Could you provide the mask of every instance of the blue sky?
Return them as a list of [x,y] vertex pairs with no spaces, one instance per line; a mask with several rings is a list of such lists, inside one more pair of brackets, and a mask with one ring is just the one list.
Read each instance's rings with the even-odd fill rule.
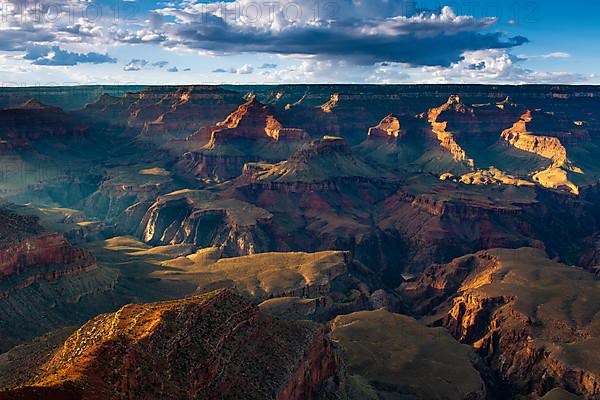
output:
[[600,25],[596,20],[600,14],[600,3],[593,1],[462,0],[445,2],[437,0],[246,0],[215,2],[189,0],[176,2],[98,0],[93,2],[15,0],[0,3],[0,61],[2,68],[2,85],[143,84],[258,83],[539,83],[600,84]]

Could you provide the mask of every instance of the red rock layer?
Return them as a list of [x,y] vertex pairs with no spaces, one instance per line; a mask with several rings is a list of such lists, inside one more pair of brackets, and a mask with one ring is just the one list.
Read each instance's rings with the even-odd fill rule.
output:
[[58,264],[68,264],[76,262],[93,262],[93,259],[88,252],[80,248],[73,247],[61,234],[51,233],[39,236],[34,238],[21,240],[11,244],[4,248],[0,249],[0,280],[7,276],[16,275],[30,268]]
[[212,131],[210,140],[206,148],[212,149],[232,138],[259,139],[270,139],[275,141],[284,140],[302,140],[306,138],[306,133],[300,129],[296,129],[284,128],[280,122],[276,119],[270,106],[262,104],[253,97],[245,103],[239,106],[237,110],[232,113],[224,120],[216,124]]
[[466,162],[471,166],[473,166],[473,160],[468,159],[465,151],[457,142],[455,137],[451,132],[447,131],[447,121],[440,121],[438,120],[441,114],[449,110],[452,110],[459,113],[473,112],[463,104],[458,96],[451,96],[446,103],[439,107],[431,108],[427,114],[427,121],[431,124],[432,130],[436,135],[441,147],[447,150],[451,153],[454,160],[458,162]]
[[378,125],[373,127],[369,129],[368,134],[369,138],[370,137],[393,138],[397,138],[403,135],[399,119],[391,114],[382,119]]
[[57,107],[46,106],[33,99],[15,108],[10,109],[0,110],[0,137],[10,143],[14,148],[25,147],[29,146],[31,141],[47,138],[84,135],[88,130],[85,125],[75,120],[73,116],[64,112],[63,110]]
[[81,399],[102,399],[113,398],[146,399],[156,398],[171,399],[270,399],[311,400],[322,394],[326,382],[337,374],[339,359],[331,343],[320,328],[311,323],[279,321],[263,316],[255,305],[226,289],[203,296],[168,302],[140,305],[129,305],[113,314],[102,315],[90,321],[69,338],[49,362],[35,385],[18,391],[0,394],[0,399],[9,398],[14,393],[54,392],[79,386]]

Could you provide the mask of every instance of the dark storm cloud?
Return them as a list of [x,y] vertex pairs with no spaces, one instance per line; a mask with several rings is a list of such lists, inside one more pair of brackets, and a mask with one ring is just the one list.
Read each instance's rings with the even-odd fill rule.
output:
[[461,60],[463,52],[476,50],[509,48],[525,44],[528,40],[522,36],[504,39],[500,33],[461,32],[451,35],[441,33],[431,37],[422,37],[416,34],[411,34],[400,36],[378,35],[360,36],[341,31],[317,29],[304,29],[300,31],[275,33],[269,32],[245,32],[190,24],[177,29],[177,36],[185,47],[211,51],[235,53],[254,52],[290,55],[312,55],[329,59],[345,59],[360,65],[370,65],[380,62],[389,62],[404,63],[415,66],[448,66]]
[[[316,24],[303,23],[281,27],[270,24],[249,24],[231,23],[216,15],[208,14],[173,13],[179,23],[169,25],[163,43],[167,47],[183,47],[206,51],[218,54],[255,53],[314,56],[323,59],[342,59],[358,65],[371,65],[382,62],[404,63],[413,66],[448,66],[461,60],[465,51],[512,48],[526,43],[527,39],[521,36],[508,38],[497,32],[486,32],[495,21],[490,19],[479,20],[471,17],[457,16],[447,6],[439,14],[425,14],[409,17],[377,18],[369,20],[350,18]],[[134,34],[129,40],[137,40]]]
[[3,30],[0,36],[0,51],[23,51],[31,47],[30,42],[47,42],[55,39],[55,35],[49,32],[37,31],[34,29],[21,28],[23,29]]

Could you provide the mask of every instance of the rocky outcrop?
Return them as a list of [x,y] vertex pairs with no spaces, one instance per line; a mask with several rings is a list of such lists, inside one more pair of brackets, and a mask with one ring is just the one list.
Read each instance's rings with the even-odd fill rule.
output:
[[115,225],[120,232],[133,233],[148,208],[160,194],[167,193],[176,187],[170,173],[161,168],[144,169],[137,165],[129,167],[119,167],[111,169],[105,171],[101,182],[93,193],[86,197],[83,201],[83,209],[89,215]]
[[[24,274],[28,275],[28,285],[38,279],[55,280],[63,276],[95,268],[96,266],[94,257],[87,251],[73,246],[60,234],[48,233],[34,237],[13,242],[0,249],[0,282],[8,278]],[[58,269],[44,270],[50,266],[57,266]],[[36,274],[37,269],[40,273]]]
[[247,102],[239,106],[237,110],[232,113],[224,120],[216,124],[212,131],[210,140],[205,148],[208,150],[214,150],[218,146],[232,139],[239,138],[252,140],[269,139],[274,141],[285,140],[302,140],[306,139],[306,132],[300,129],[296,129],[284,128],[274,115],[274,111],[270,106],[260,103],[255,97],[251,97]]
[[335,94],[331,94],[330,99],[326,102],[320,106],[321,110],[326,113],[329,113],[337,106],[340,99],[340,95],[337,93],[333,93]]
[[191,87],[182,87],[174,91],[175,95],[161,100],[168,108],[154,120],[144,122],[139,138],[146,140],[151,140],[161,144],[172,138],[184,138],[195,133],[201,128],[214,125],[239,104],[241,97],[237,93],[212,86],[193,86]]
[[455,162],[465,162],[468,166],[473,167],[474,165],[474,160],[467,158],[466,152],[458,143],[452,132],[447,131],[448,122],[438,120],[441,114],[450,110],[457,113],[473,113],[472,109],[467,108],[461,101],[459,96],[454,95],[450,97],[446,103],[439,107],[430,108],[426,116],[428,121],[431,125],[432,130],[440,144],[440,146],[450,152]]
[[303,146],[287,160],[274,165],[265,164],[259,165],[255,164],[244,168],[244,179],[253,182],[283,182],[290,183],[305,182],[309,183],[333,181],[339,178],[379,178],[386,175],[361,160],[355,158],[349,146],[345,140],[339,137],[325,136],[321,139],[314,140]]
[[243,100],[238,93],[215,86],[151,86],[142,89],[138,92],[130,92],[118,98],[105,93],[95,102],[88,104],[80,113],[93,122],[108,125],[124,131],[130,136],[135,136],[140,140],[163,144],[172,139],[184,137],[193,133],[202,127],[212,125],[223,118]]
[[597,297],[595,277],[590,273],[549,260],[543,251],[529,248],[514,250],[490,250],[464,257],[446,265],[437,265],[429,269],[414,283],[404,285],[400,290],[415,302],[417,312],[426,314],[424,319],[435,325],[444,325],[459,341],[472,345],[492,370],[511,387],[515,394],[542,396],[554,388],[561,388],[587,398],[596,398],[600,392],[600,369],[595,356],[588,352],[597,337],[597,321],[600,316],[600,310],[594,305]]
[[[179,169],[196,177],[219,181],[224,181],[241,175],[244,163],[262,160],[271,162],[283,160],[291,154],[308,138],[305,130],[286,127],[276,118],[274,110],[271,106],[260,103],[255,97],[251,97],[247,102],[241,105],[225,119],[209,129],[201,129],[186,140],[193,148],[184,154],[178,165]],[[195,143],[203,142],[210,131],[208,143],[200,148],[194,148]],[[178,148],[177,144],[173,144],[174,148]]]
[[138,228],[138,233],[145,242],[153,244],[170,244],[191,243],[200,248],[213,247],[219,248],[224,254],[232,256],[247,255],[267,250],[269,246],[269,239],[263,229],[269,224],[272,217],[270,213],[262,209],[234,199],[222,200],[211,196],[207,193],[188,191],[181,191],[160,197],[147,211]]
[[383,118],[378,125],[371,128],[369,128],[368,135],[371,138],[379,138],[396,139],[406,134],[401,129],[400,120],[395,116],[391,114]]
[[[61,326],[61,317],[54,315],[54,311],[77,296],[85,293],[88,289],[83,281],[95,282],[98,286],[95,290],[103,290],[106,281],[98,276],[96,258],[86,249],[74,246],[66,240],[62,234],[47,232],[39,225],[37,217],[17,215],[1,209],[0,214],[0,296],[0,352],[5,351],[20,341],[42,333],[48,328]],[[55,291],[61,292],[63,297],[55,298]]]
[[88,127],[75,119],[71,114],[65,113],[61,108],[44,105],[35,99],[31,99],[15,108],[0,110],[0,138],[8,141],[12,147],[17,149],[30,146],[32,141],[43,139],[61,137],[81,137],[87,133]]
[[[27,279],[27,283],[20,283],[20,286],[32,284],[36,279],[55,280],[62,276],[89,269],[96,268],[95,259],[89,252],[71,245],[61,234],[45,232],[40,225],[37,217],[18,215],[6,210],[0,210],[0,223],[2,227],[0,233],[0,283],[24,275]],[[0,291],[0,297],[6,297],[9,293]],[[11,285],[10,290],[15,290]]]
[[466,280],[467,281],[471,274],[478,273],[479,284],[483,285],[490,282],[492,275],[500,266],[498,258],[484,252],[476,254],[464,256],[453,260],[449,263],[445,264],[434,264],[418,275],[418,278],[413,282],[403,284],[401,288],[404,298],[412,301],[411,307],[417,314],[421,315],[429,313],[440,304],[456,293]]
[[584,172],[572,165],[567,156],[567,150],[558,137],[546,136],[541,136],[530,132],[528,126],[533,120],[532,112],[528,110],[512,127],[503,131],[501,135],[501,138],[516,148],[523,151],[534,154],[550,161],[549,167],[541,171],[537,171],[532,178],[541,185],[548,188],[559,189],[563,188],[578,196],[579,192],[579,188],[569,180],[568,171],[579,173]]
[[502,132],[501,138],[509,143],[513,146],[521,150],[538,155],[551,161],[553,167],[562,167],[568,162],[566,148],[563,146],[558,138],[546,136],[537,136],[528,131],[527,124],[532,121],[532,115],[531,111],[527,111],[512,127]]
[[[141,305],[129,305],[115,313],[102,315],[91,320],[70,337],[43,368],[34,386],[22,388],[19,393],[69,392],[78,388],[81,400],[118,397],[192,399],[203,398],[292,399],[317,399],[337,374],[339,360],[331,342],[317,326],[309,323],[274,320],[261,314],[257,307],[229,290],[174,301]],[[11,398],[11,392],[4,392],[0,398]]]
[[385,231],[395,231],[399,237],[406,238],[408,250],[411,255],[410,269],[417,272],[434,263],[447,262],[466,253],[488,248],[501,247],[511,248],[525,246],[534,246],[540,236],[532,234],[535,225],[541,222],[543,218],[536,209],[535,197],[533,191],[516,202],[514,198],[503,199],[498,197],[491,201],[482,198],[462,199],[447,194],[456,193],[456,189],[449,184],[446,192],[416,194],[401,191],[387,198],[380,207],[380,220],[377,227]]
[[478,170],[464,174],[461,176],[455,176],[450,173],[445,173],[440,176],[440,180],[445,181],[450,180],[456,183],[458,182],[467,185],[502,185],[525,186],[533,186],[534,183],[506,173],[494,167],[491,167],[486,170]]

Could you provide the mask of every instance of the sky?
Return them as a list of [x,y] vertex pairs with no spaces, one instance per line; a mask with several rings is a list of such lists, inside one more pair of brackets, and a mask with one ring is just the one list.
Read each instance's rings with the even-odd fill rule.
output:
[[116,84],[221,84],[337,83],[391,84],[395,83],[600,84],[600,2],[585,0],[555,0],[533,1],[507,0],[461,0],[444,2],[439,0],[242,0],[219,2],[188,0],[183,1],[51,0],[0,0],[0,85],[5,86]]

